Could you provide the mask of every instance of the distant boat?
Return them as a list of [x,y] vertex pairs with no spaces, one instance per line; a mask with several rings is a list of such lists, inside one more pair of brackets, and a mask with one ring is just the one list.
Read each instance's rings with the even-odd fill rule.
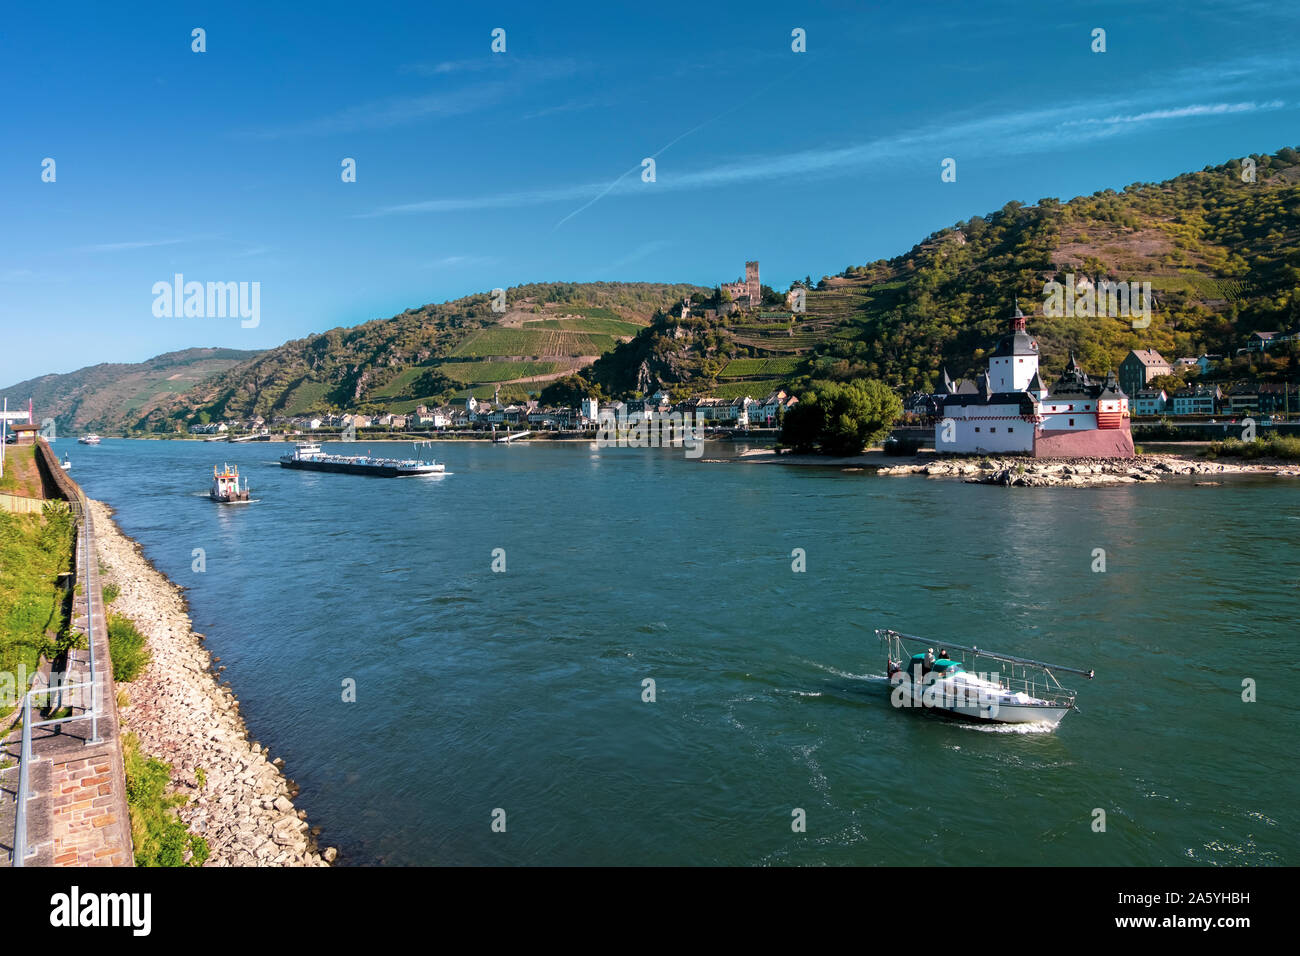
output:
[[391,459],[366,456],[325,455],[317,442],[297,442],[293,453],[280,458],[281,467],[293,469],[352,474],[391,478],[437,474],[445,471],[445,465],[420,459]]
[[93,433],[80,437],[78,440],[80,444],[91,445],[96,445],[100,443],[102,439],[96,434]]
[[62,470],[66,471],[70,471],[72,466],[71,462],[69,457],[65,454],[63,461],[61,462],[61,466]]
[[213,469],[213,480],[210,492],[210,498],[214,501],[221,503],[249,502],[251,493],[245,479],[241,490],[237,467],[226,463],[220,473],[215,465]]

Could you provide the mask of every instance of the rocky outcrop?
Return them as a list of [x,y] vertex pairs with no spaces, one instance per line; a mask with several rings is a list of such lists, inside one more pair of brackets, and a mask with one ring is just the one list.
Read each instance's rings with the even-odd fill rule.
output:
[[1148,455],[1129,459],[1089,458],[1054,460],[1009,457],[989,458],[930,458],[877,469],[879,475],[921,475],[940,478],[959,478],[968,482],[1012,486],[1094,486],[1138,483],[1186,476],[1248,474],[1270,474],[1285,477],[1300,477],[1300,466],[1294,465],[1245,463],[1185,458],[1169,455]]
[[180,589],[149,564],[137,545],[117,528],[106,505],[92,501],[100,562],[105,566],[104,579],[118,584],[121,592],[108,611],[127,615],[147,638],[152,660],[136,682],[117,685],[127,694],[127,703],[118,710],[124,728],[138,734],[143,752],[172,764],[177,790],[189,800],[178,812],[191,831],[207,839],[210,850],[207,866],[326,866],[338,853],[331,847],[319,853],[303,811],[294,809],[296,789],[280,770],[283,760],[272,761],[266,749],[250,740],[234,694],[217,683],[210,656],[193,630]]

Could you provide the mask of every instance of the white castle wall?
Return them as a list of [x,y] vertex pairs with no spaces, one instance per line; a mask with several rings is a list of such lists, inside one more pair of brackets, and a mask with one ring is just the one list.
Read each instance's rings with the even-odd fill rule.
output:
[[1022,356],[996,357],[989,360],[989,373],[992,392],[1025,391],[1038,369],[1038,360],[1036,356]]
[[1035,426],[1021,417],[1018,405],[992,405],[949,409],[948,418],[951,422],[952,442],[944,441],[947,420],[940,420],[935,426],[935,447],[937,451],[957,453],[996,453],[1031,452],[1034,447]]

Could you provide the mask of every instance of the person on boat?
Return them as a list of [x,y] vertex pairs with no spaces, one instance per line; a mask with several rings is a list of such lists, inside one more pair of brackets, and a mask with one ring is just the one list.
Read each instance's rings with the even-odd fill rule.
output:
[[929,673],[935,661],[934,650],[932,647],[928,648],[924,659],[924,663],[922,673],[924,675]]

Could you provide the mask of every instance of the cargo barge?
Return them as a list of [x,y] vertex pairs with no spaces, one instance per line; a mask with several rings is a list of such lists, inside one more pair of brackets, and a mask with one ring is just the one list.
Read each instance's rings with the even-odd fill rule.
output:
[[379,458],[368,455],[362,456],[350,456],[325,454],[317,442],[297,442],[292,453],[280,457],[280,465],[285,468],[391,478],[429,475],[445,472],[445,466],[432,460]]

